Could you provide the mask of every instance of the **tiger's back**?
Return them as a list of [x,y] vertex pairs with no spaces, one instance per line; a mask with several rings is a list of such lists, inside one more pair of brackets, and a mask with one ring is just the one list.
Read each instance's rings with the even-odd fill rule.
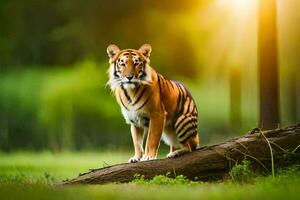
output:
[[[163,76],[158,74],[158,78],[160,87],[161,98],[167,112],[165,132],[175,132],[178,140],[176,147],[179,147],[178,143],[184,144],[188,139],[198,134],[197,125],[197,108],[193,98],[187,88],[181,83],[177,81],[165,79]],[[192,150],[194,150],[195,146],[192,146]]]

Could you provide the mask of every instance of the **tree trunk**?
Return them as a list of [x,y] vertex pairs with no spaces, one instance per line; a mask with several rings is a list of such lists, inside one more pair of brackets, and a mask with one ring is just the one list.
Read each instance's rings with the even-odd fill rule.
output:
[[269,129],[276,128],[280,122],[279,115],[279,105],[278,82],[278,74],[277,51],[277,37],[276,14],[276,0],[260,0],[259,3],[259,19],[258,42],[258,49],[259,69],[260,91],[260,127],[264,129]]
[[82,174],[71,180],[66,180],[58,185],[79,184],[101,184],[117,182],[123,183],[133,181],[135,174],[143,175],[146,179],[150,179],[157,175],[164,175],[168,173],[172,176],[183,175],[192,180],[210,181],[222,179],[227,176],[229,171],[234,164],[239,163],[244,159],[251,161],[251,166],[256,170],[268,173],[271,171],[271,158],[269,142],[273,150],[274,161],[276,168],[283,166],[287,166],[292,163],[296,163],[300,161],[298,152],[300,151],[300,124],[282,129],[271,130],[262,132],[258,129],[254,129],[245,136],[229,140],[227,142],[202,148],[196,151],[171,159],[163,159],[133,163],[128,163],[115,165],[99,169],[94,169],[87,173]]

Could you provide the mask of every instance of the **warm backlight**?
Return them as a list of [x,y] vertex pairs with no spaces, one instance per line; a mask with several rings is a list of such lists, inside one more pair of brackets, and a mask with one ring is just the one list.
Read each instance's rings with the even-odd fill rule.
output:
[[252,8],[256,6],[256,0],[216,0],[216,4],[219,4],[220,6],[224,6],[224,8],[232,10],[233,12],[240,13],[249,12],[247,11],[254,9]]
[[256,57],[257,29],[257,0],[214,0],[208,7],[201,12],[201,18],[206,20],[200,22],[201,25],[206,24],[210,26],[210,30],[214,30],[211,35],[207,48],[207,54],[208,58],[214,55],[214,59],[210,61],[209,65],[224,68],[225,66],[230,67],[246,67],[254,66]]

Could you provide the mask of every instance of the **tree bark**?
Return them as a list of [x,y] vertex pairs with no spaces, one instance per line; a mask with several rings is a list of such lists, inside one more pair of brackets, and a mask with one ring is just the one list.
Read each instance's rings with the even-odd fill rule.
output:
[[183,175],[192,180],[208,181],[219,180],[227,177],[229,172],[233,165],[240,162],[245,159],[249,160],[254,170],[260,171],[266,173],[270,173],[271,169],[271,158],[270,149],[267,141],[269,141],[272,148],[276,168],[300,162],[299,156],[300,148],[300,124],[280,129],[265,131],[261,131],[258,129],[254,129],[245,136],[236,138],[220,144],[204,147],[196,151],[171,159],[163,159],[133,163],[119,164],[98,169],[94,169],[89,172],[80,175],[76,178],[59,183],[59,185],[80,184],[103,184],[116,182],[123,183],[133,181],[135,174],[143,175],[146,179],[150,179],[157,175],[165,175],[169,172],[172,177],[179,175]]
[[269,129],[276,128],[280,122],[279,104],[278,73],[277,50],[277,39],[276,0],[260,0],[259,3],[259,17],[258,44],[259,74],[260,88],[260,127],[264,129]]

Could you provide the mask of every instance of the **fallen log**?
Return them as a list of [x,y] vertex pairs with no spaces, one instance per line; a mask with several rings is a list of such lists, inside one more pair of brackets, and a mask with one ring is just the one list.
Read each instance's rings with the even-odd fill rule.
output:
[[129,163],[119,164],[98,169],[94,169],[89,172],[80,175],[74,179],[61,182],[59,185],[80,184],[103,184],[116,182],[123,183],[132,181],[136,175],[143,175],[145,179],[150,179],[157,175],[164,175],[168,173],[172,176],[183,175],[192,180],[210,181],[224,179],[234,164],[239,163],[245,159],[249,160],[253,169],[265,173],[270,173],[271,169],[271,157],[273,157],[276,168],[287,166],[295,163],[299,163],[300,141],[300,124],[284,128],[265,131],[254,129],[244,136],[235,138],[223,143],[210,146],[204,147],[194,152],[186,154],[176,158],[170,159],[162,159],[133,163]]

